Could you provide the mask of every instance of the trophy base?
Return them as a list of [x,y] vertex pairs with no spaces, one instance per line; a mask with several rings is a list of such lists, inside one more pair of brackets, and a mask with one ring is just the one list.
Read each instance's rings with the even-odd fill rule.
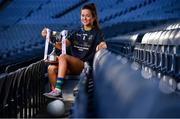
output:
[[45,63],[52,64],[58,64],[58,61],[57,60],[55,61],[44,60]]

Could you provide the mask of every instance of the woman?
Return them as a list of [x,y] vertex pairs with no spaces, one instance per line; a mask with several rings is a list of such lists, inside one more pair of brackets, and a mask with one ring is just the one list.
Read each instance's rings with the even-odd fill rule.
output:
[[[75,75],[79,75],[82,71],[84,67],[84,62],[87,62],[92,66],[94,56],[96,52],[97,51],[102,48],[106,48],[107,47],[102,34],[100,30],[97,15],[96,8],[94,3],[84,5],[81,9],[81,19],[82,27],[79,28],[75,30],[71,33],[69,33],[66,39],[66,46],[70,46],[71,51],[71,55],[66,55],[68,54],[58,56],[58,65],[49,65],[48,70],[48,75],[50,82],[52,91],[50,93],[46,93],[43,95],[50,97],[61,97],[62,95],[61,87],[63,83],[64,77],[65,79],[66,74],[70,73]],[[57,42],[56,41],[55,47],[59,49],[61,49],[61,43]],[[45,37],[47,33],[46,28],[42,30],[42,36]]]

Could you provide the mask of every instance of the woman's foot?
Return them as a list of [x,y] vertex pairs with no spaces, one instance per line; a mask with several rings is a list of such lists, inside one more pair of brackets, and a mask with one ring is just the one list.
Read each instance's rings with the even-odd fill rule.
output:
[[55,88],[55,89],[48,93],[44,93],[43,95],[49,98],[55,98],[53,99],[62,98],[62,91],[59,89]]

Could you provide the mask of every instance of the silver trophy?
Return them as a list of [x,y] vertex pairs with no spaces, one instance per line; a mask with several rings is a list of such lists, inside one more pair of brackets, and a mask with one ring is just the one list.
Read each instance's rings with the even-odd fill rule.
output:
[[[56,51],[55,45],[54,44],[57,42],[61,42],[62,46],[62,53],[60,54],[66,54],[66,44],[65,40],[68,32],[66,31],[68,30],[64,30],[60,32],[53,31],[52,34],[50,29],[47,29],[46,42],[45,44],[44,57],[45,62],[52,63],[58,63],[57,58],[58,55],[57,55],[55,51]],[[48,55],[47,56],[48,52],[48,49],[49,43],[53,45],[53,48],[52,52]],[[49,39],[52,38],[54,39]]]
[[47,60],[48,58],[48,62],[52,63],[56,63],[57,61],[57,56],[58,56],[55,51],[56,48],[54,46],[52,52],[48,55]]

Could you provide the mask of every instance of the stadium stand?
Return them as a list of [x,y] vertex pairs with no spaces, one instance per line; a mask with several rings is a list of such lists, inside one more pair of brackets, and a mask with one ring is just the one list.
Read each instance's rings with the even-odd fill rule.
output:
[[68,112],[65,116],[70,118],[105,117],[113,117],[160,118],[167,118],[180,117],[179,108],[180,72],[180,13],[180,1],[178,0],[88,0],[6,0],[0,0],[0,74],[0,117],[30,118],[33,117],[46,117],[44,114],[39,114],[45,107],[48,101],[42,97],[42,93],[46,90],[44,86],[48,86],[46,70],[47,66],[42,60],[44,49],[44,41],[39,34],[44,27],[48,27],[54,30],[60,30],[65,29],[70,30],[80,25],[78,17],[81,6],[86,3],[94,2],[97,6],[100,25],[103,31],[109,49],[99,51],[94,58],[93,68],[86,67],[81,74],[78,83],[78,91],[73,102],[69,103]]

